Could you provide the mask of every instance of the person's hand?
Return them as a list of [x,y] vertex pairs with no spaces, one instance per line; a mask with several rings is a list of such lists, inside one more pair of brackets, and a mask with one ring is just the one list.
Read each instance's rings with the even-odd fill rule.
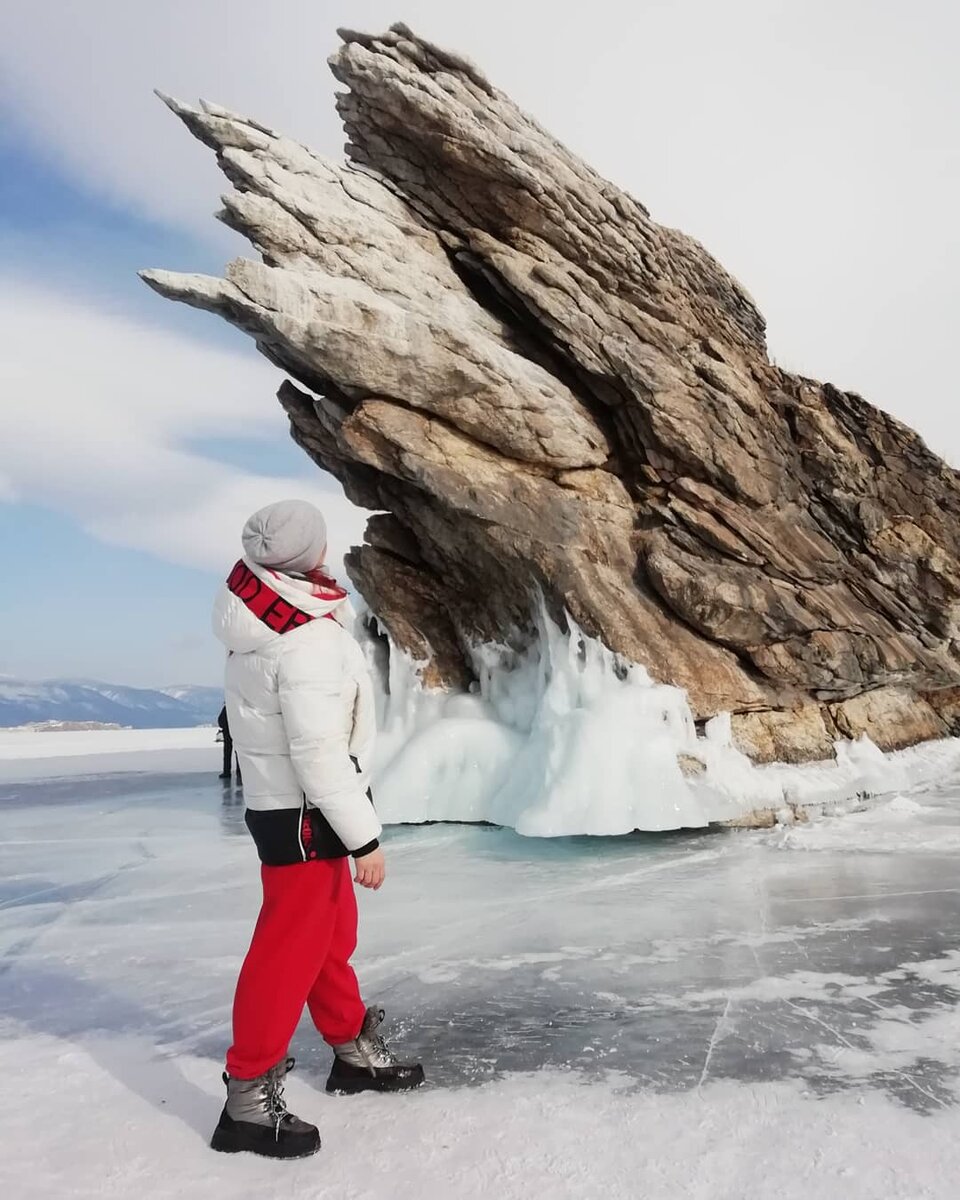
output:
[[385,861],[383,851],[379,848],[355,860],[356,866],[355,882],[366,888],[377,890],[382,886],[385,876]]

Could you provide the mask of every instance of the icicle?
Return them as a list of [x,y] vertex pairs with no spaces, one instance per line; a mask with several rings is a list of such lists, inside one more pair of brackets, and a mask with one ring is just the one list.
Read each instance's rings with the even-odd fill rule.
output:
[[[837,761],[799,766],[756,766],[734,746],[729,713],[712,718],[700,736],[683,690],[653,682],[642,667],[621,660],[598,640],[589,637],[567,616],[564,632],[541,605],[536,615],[537,637],[523,654],[504,644],[477,644],[470,654],[479,685],[474,693],[450,695],[421,688],[419,665],[391,643],[387,668],[382,648],[367,643],[368,660],[378,667],[378,708],[381,730],[374,772],[378,809],[385,822],[490,821],[528,835],[619,834],[635,830],[665,830],[737,819],[756,810],[789,811],[790,804],[818,803],[901,785],[900,770],[866,740],[838,747]],[[688,777],[680,767],[684,759],[702,767]]]

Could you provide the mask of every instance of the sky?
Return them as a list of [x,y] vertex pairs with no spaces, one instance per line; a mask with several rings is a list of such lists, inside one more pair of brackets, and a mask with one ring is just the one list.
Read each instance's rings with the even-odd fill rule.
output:
[[656,220],[695,235],[743,282],[768,319],[771,356],[781,365],[853,389],[917,428],[935,450],[960,467],[960,420],[954,394],[953,350],[960,311],[960,83],[955,65],[960,9],[950,0],[592,0],[590,6],[505,0],[458,6],[446,0],[170,0],[150,5],[121,0],[0,2],[0,539],[5,565],[0,674],[37,678],[71,675],[144,686],[219,682],[222,652],[208,633],[211,594],[240,551],[239,532],[248,513],[274,499],[300,495],[321,505],[331,528],[331,562],[362,535],[364,518],[291,442],[275,393],[283,376],[217,318],[165,302],[137,280],[138,267],[219,272],[228,259],[253,251],[211,217],[226,185],[213,160],[151,93],[154,86],[190,101],[201,96],[255,117],[338,159],[343,147],[326,58],[337,46],[337,26],[380,31],[396,19],[476,60],[489,77],[596,168],[644,202]]

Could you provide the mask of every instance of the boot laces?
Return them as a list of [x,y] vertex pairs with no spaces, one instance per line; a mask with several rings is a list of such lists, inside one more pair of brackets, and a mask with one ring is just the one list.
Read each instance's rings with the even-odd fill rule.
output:
[[361,1048],[368,1063],[375,1068],[397,1066],[399,1061],[396,1055],[387,1044],[383,1035],[377,1031],[384,1019],[384,1009],[371,1010],[372,1020],[368,1020],[358,1040],[361,1044]]
[[380,1067],[393,1066],[397,1065],[399,1060],[396,1055],[387,1044],[384,1037],[377,1033],[368,1035],[371,1045],[370,1056],[376,1066]]
[[275,1139],[279,1140],[281,1124],[288,1115],[288,1111],[284,1095],[284,1076],[292,1067],[292,1060],[286,1060],[284,1072],[277,1070],[269,1075],[265,1083],[263,1097],[265,1110],[274,1122],[275,1128]]

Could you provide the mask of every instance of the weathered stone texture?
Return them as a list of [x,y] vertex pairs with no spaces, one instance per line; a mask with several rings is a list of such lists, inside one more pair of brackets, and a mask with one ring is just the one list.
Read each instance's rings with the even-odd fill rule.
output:
[[747,293],[695,240],[657,224],[643,206],[578,160],[466,62],[397,26],[381,37],[347,32],[330,65],[346,89],[337,99],[348,137],[348,166],[333,164],[256,122],[213,106],[167,102],[194,134],[213,149],[234,190],[224,196],[222,219],[248,237],[263,261],[232,262],[223,279],[150,270],[143,277],[161,294],[218,313],[253,336],[262,352],[293,378],[279,392],[297,442],[362,505],[382,512],[347,567],[381,622],[426,668],[428,683],[461,687],[470,677],[465,646],[480,637],[522,643],[538,598],[662,680],[686,687],[697,718],[732,710],[736,741],[758,760],[824,757],[836,736],[867,732],[883,746],[902,745],[956,727],[955,706],[938,717],[936,695],[960,683],[959,479],[911,430],[854,394],[783,372],[767,358],[762,317]]

